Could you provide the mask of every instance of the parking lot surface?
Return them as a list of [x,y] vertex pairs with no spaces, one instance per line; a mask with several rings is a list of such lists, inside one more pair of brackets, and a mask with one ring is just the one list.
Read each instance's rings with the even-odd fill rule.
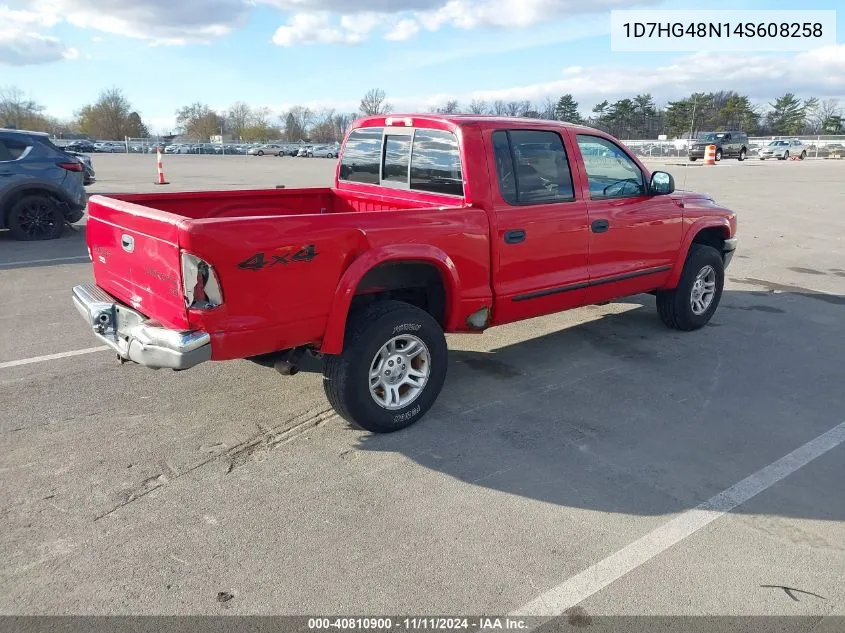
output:
[[[687,334],[663,328],[648,295],[493,329],[480,336],[449,336],[450,362],[446,388],[427,418],[403,432],[378,437],[351,428],[329,410],[316,364],[289,378],[249,361],[209,364],[179,373],[120,364],[100,348],[70,303],[71,286],[91,280],[83,221],[58,242],[23,244],[0,232],[0,414],[3,529],[0,533],[0,612],[7,614],[286,614],[319,613],[367,614],[556,613],[576,603],[589,615],[845,615],[845,389],[845,161],[723,162],[713,168],[670,161],[659,163],[674,174],[677,187],[704,191],[738,212],[740,241],[719,309],[709,327]],[[164,163],[170,190],[330,185],[335,161],[268,157],[167,156]],[[95,192],[156,191],[154,157],[132,155],[97,155]],[[233,594],[225,604],[217,600],[218,591]]]

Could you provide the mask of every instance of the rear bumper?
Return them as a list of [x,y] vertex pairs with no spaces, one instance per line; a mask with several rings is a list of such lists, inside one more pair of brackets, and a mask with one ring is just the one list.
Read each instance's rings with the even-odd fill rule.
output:
[[211,359],[211,345],[209,333],[201,331],[180,331],[167,328],[124,305],[94,284],[84,284],[73,287],[72,297],[74,305],[91,328],[95,336],[114,350],[122,360],[134,362],[154,369],[167,368],[178,370],[186,369]]

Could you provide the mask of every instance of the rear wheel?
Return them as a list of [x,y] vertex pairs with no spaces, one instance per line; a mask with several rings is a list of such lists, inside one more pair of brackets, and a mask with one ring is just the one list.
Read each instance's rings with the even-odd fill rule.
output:
[[721,149],[717,149],[715,153],[715,161],[721,161],[722,157],[722,151]]
[[340,356],[325,356],[323,385],[328,401],[340,416],[366,430],[376,433],[388,433],[408,427],[423,417],[437,399],[445,380],[447,365],[447,347],[443,330],[434,318],[426,312],[407,303],[395,301],[380,301],[351,316],[347,327],[344,349]]
[[30,241],[56,239],[61,236],[66,222],[64,217],[56,202],[46,195],[26,195],[14,204],[9,214],[7,224],[14,238],[23,241]]
[[702,244],[692,244],[678,284],[674,290],[657,292],[657,303],[658,313],[664,324],[673,329],[688,331],[700,328],[707,324],[717,309],[722,293],[724,282],[724,262],[719,252],[713,247]]
[[260,150],[255,154],[258,156],[263,156],[264,154],[265,153],[261,150]]
[[739,161],[744,161],[746,157],[746,151],[743,147],[740,152],[738,158]]
[[697,160],[697,158],[695,157],[689,157],[689,161],[693,162]]

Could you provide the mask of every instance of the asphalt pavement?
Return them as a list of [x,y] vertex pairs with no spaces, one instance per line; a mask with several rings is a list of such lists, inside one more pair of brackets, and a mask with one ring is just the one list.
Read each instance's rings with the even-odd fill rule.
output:
[[[0,232],[0,455],[2,526],[0,533],[0,614],[365,614],[558,613],[570,607],[591,615],[811,615],[819,628],[829,616],[845,616],[845,393],[845,161],[723,162],[712,168],[670,160],[650,163],[672,171],[678,187],[705,191],[739,213],[739,249],[730,267],[721,305],[709,327],[687,334],[663,328],[649,295],[496,328],[482,335],[449,336],[450,360],[446,388],[426,419],[402,432],[379,436],[351,428],[329,410],[315,363],[291,378],[249,361],[207,364],[179,373],[119,364],[92,336],[70,303],[71,286],[91,279],[83,222],[57,241],[23,245]],[[335,161],[288,158],[165,156],[171,190],[330,185]],[[158,191],[152,156],[97,155],[95,192]]]

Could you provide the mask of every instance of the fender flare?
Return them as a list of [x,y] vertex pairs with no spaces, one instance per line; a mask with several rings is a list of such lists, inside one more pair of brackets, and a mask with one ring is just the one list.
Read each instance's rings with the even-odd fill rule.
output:
[[727,218],[722,219],[714,218],[701,218],[692,224],[684,235],[679,249],[677,258],[673,265],[671,272],[665,286],[667,288],[675,288],[679,282],[690,247],[698,233],[705,229],[716,228],[721,228],[725,239],[731,237],[731,227]]
[[319,352],[326,354],[341,354],[343,347],[347,318],[355,292],[360,282],[369,271],[384,263],[402,261],[430,264],[437,268],[443,280],[446,297],[445,316],[448,330],[455,316],[458,299],[460,295],[460,281],[456,266],[450,257],[438,247],[422,244],[404,244],[381,247],[369,250],[360,256],[346,269],[337,286],[331,306]]

